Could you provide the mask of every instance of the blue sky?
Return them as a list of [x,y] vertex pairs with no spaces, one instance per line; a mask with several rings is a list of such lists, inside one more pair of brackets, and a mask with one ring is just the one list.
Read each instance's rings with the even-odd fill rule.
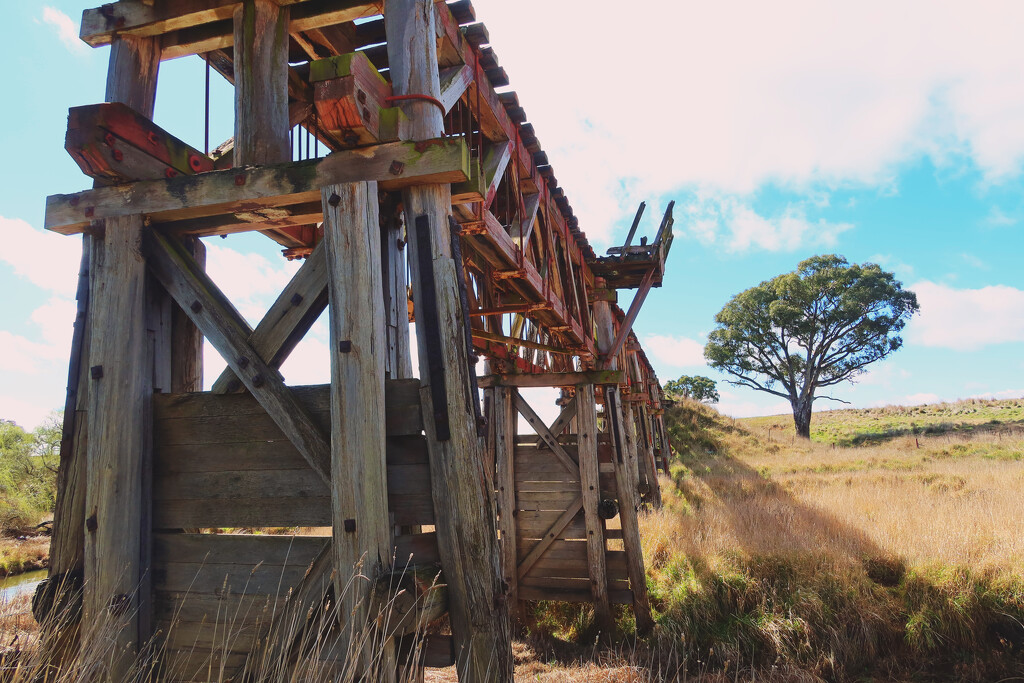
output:
[[[818,253],[839,253],[856,262],[875,261],[894,271],[919,297],[923,311],[905,330],[906,347],[851,385],[835,387],[831,394],[860,406],[991,396],[1024,396],[1024,109],[1024,60],[1020,59],[1018,27],[1024,24],[1024,6],[1010,2],[719,3],[658,1],[645,5],[647,16],[625,21],[611,3],[475,0],[476,9],[583,227],[599,252],[622,240],[638,201],[649,201],[648,232],[669,199],[676,199],[676,237],[663,289],[652,292],[636,326],[663,381],[684,374],[718,375],[704,367],[700,349],[718,311],[733,295]],[[77,40],[77,23],[88,2],[13,3],[0,30],[4,105],[0,110],[0,139],[8,155],[0,191],[0,416],[31,428],[63,401],[79,240],[41,231],[45,196],[84,189],[90,184],[63,150],[67,108],[102,100],[108,50],[93,50]],[[254,322],[294,270],[265,237],[236,236],[209,241],[211,274]],[[162,64],[156,121],[195,146],[203,145],[203,69],[197,57]],[[321,325],[283,370],[289,383],[322,381],[326,373],[326,334]],[[736,416],[788,410],[776,397],[723,385],[722,409]],[[231,135],[232,94],[214,73],[212,144]],[[209,352],[207,376],[216,377],[221,362]]]

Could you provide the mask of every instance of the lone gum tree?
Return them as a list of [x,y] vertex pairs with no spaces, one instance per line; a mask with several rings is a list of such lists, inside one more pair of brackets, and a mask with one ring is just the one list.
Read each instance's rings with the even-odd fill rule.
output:
[[875,264],[849,264],[845,258],[835,255],[814,256],[800,263],[795,271],[768,280],[735,296],[716,316],[717,327],[711,332],[704,352],[709,365],[736,378],[729,383],[748,387],[787,399],[792,407],[797,436],[809,438],[813,403],[816,398],[816,391],[854,378],[872,363],[884,359],[902,346],[901,330],[919,308],[915,293],[902,289],[902,284]]

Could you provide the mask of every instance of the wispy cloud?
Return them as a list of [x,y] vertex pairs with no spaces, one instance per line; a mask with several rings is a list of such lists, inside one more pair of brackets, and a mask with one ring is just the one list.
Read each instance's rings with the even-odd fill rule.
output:
[[696,340],[684,337],[678,337],[663,335],[650,335],[643,338],[644,348],[662,365],[674,368],[679,368],[705,365],[705,360],[703,354],[703,344]]
[[791,203],[782,212],[771,216],[761,215],[745,202],[735,196],[719,197],[700,196],[683,207],[685,218],[684,225],[695,238],[708,245],[718,245],[731,252],[744,252],[756,249],[771,251],[792,251],[806,247],[834,248],[840,234],[854,227],[849,223],[831,223],[822,219],[814,220],[807,217],[805,204],[801,203]]
[[908,326],[908,336],[911,341],[925,346],[940,347],[963,351],[977,350],[989,345],[1011,342],[1024,342],[1024,290],[1002,285],[971,289],[960,289],[928,281],[921,281],[910,287],[917,295],[922,311]]
[[44,6],[42,17],[43,21],[56,29],[58,37],[69,51],[80,55],[90,53],[91,47],[79,39],[79,32],[76,23],[64,12],[51,6]]
[[[522,0],[515,3],[484,0],[475,3],[539,137],[587,235],[604,242],[615,228],[624,231],[637,201],[699,187],[742,197],[770,183],[815,195],[822,188],[855,185],[876,187],[892,179],[902,165],[928,156],[938,164],[973,163],[993,182],[1020,174],[1024,159],[1024,89],[1019,87],[1019,27],[1024,19],[1024,4],[1008,0],[980,3],[910,0],[896,8],[884,0],[848,4],[793,0],[782,3],[744,3],[741,23],[732,3],[658,3],[656,21],[647,22],[642,70],[631,60],[604,60],[600,69],[592,64],[621,33],[621,18],[614,13],[595,11],[586,0]],[[606,91],[609,83],[646,97],[611,97],[596,103],[593,93]],[[575,26],[573,41],[562,40],[562,26]],[[545,13],[546,22],[530,21],[537,11]],[[531,41],[516,39],[528,31]]]
[[1019,222],[1018,219],[1007,214],[998,206],[993,205],[985,219],[986,224],[993,227],[1006,227],[1015,225]]

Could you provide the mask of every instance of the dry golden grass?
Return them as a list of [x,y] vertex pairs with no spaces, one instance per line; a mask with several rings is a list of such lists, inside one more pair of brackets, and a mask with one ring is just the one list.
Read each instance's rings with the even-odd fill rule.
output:
[[[684,500],[645,521],[644,534],[649,541],[659,538],[675,551],[708,558],[728,553],[769,554],[813,553],[838,560],[859,561],[866,556],[897,557],[910,566],[964,566],[976,571],[1024,578],[1024,456],[1024,438],[1007,439],[996,435],[902,438],[880,446],[838,448],[816,443],[778,444],[738,431],[725,435],[716,455],[705,455],[677,478]],[[678,504],[690,507],[692,514],[679,514]]]

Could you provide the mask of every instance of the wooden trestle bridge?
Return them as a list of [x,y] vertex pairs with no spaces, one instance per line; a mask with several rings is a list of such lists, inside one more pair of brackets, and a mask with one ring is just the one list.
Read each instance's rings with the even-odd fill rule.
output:
[[[511,681],[510,621],[524,600],[593,602],[599,626],[608,631],[616,602],[631,605],[641,630],[651,622],[636,515],[644,504],[659,505],[657,475],[668,455],[659,382],[631,328],[648,291],[661,284],[672,237],[671,204],[651,240],[635,239],[640,211],[625,244],[599,258],[588,243],[514,91],[496,92],[509,82],[470,3],[423,0],[120,0],[84,12],[81,35],[89,45],[111,47],[105,103],[71,109],[65,147],[95,184],[92,189],[47,199],[46,228],[83,239],[83,252],[49,577],[34,603],[37,617],[51,619],[43,637],[56,666],[68,665],[70,651],[110,644],[110,679],[125,680],[148,651],[157,676],[166,680],[228,680],[253,669],[254,647],[292,665],[309,655],[302,633],[317,625],[342,644],[337,666],[360,661],[354,634],[374,628],[380,678],[394,678],[397,668],[457,664],[461,681]],[[152,122],[159,63],[194,54],[235,85],[235,137],[210,152],[178,140]],[[202,237],[259,230],[304,263],[259,324],[252,329],[205,273]],[[323,386],[289,387],[277,369],[325,309],[329,311],[331,383]],[[548,426],[518,391],[524,387],[561,387],[560,416]],[[214,529],[325,526],[331,535],[219,534]],[[204,393],[201,350],[204,337],[229,366]],[[413,377],[409,320],[415,320],[420,377]],[[451,635],[417,630],[447,613]],[[616,305],[618,289],[636,290],[628,311]],[[419,579],[439,572],[441,588]],[[532,430],[518,433],[520,414]]]

